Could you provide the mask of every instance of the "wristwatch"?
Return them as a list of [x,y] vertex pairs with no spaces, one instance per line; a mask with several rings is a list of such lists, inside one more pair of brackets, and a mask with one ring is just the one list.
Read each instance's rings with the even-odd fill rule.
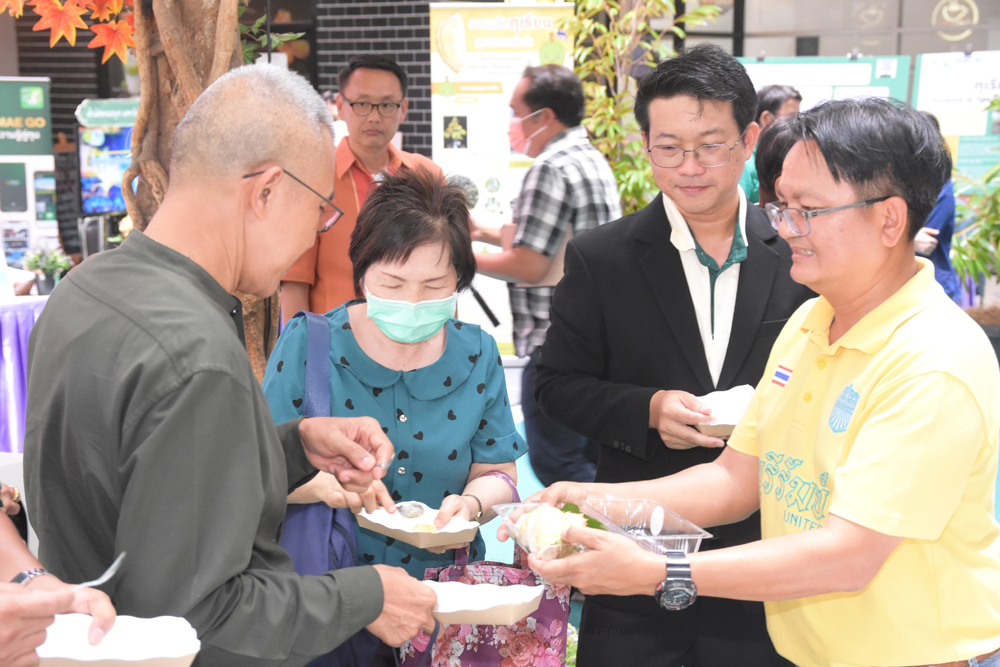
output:
[[657,585],[655,595],[656,602],[664,609],[674,611],[689,607],[695,600],[697,596],[697,589],[691,577],[691,570],[690,561],[684,552],[672,551],[666,553],[666,577],[664,581]]
[[22,572],[16,575],[11,581],[11,583],[27,586],[31,580],[39,576],[51,574],[42,568],[34,568]]

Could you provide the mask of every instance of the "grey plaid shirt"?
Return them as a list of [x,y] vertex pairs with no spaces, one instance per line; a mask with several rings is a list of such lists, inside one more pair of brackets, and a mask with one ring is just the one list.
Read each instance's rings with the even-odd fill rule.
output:
[[[603,155],[589,143],[587,132],[583,126],[576,126],[554,136],[526,174],[520,194],[514,207],[513,221],[517,226],[513,246],[522,246],[551,258],[556,255],[568,228],[572,228],[574,236],[621,217],[620,197],[613,173]],[[515,349],[518,356],[526,356],[543,343],[550,323],[549,314],[554,287],[521,288],[511,284],[509,288]]]

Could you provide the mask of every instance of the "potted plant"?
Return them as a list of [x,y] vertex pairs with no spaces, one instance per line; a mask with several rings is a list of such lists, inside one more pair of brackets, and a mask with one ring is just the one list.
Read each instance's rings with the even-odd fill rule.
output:
[[33,271],[37,274],[35,279],[39,295],[49,295],[64,273],[70,269],[71,265],[70,259],[59,249],[52,250],[38,249],[25,254],[24,259],[24,265],[26,269]]

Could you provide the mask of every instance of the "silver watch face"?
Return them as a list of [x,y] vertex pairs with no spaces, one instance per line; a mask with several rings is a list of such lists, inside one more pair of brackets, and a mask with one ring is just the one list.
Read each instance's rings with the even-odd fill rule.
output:
[[661,607],[668,610],[678,610],[683,609],[691,605],[694,601],[696,597],[696,588],[692,580],[669,580],[660,584],[657,588],[656,598]]

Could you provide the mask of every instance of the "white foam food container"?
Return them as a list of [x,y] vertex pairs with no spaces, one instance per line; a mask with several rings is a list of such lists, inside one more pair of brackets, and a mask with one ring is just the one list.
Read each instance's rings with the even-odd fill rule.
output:
[[697,398],[712,409],[712,422],[694,426],[701,432],[712,437],[726,438],[730,436],[745,412],[754,394],[754,388],[750,385],[742,385],[723,391],[717,391]]
[[433,589],[437,596],[437,604],[431,615],[444,624],[497,625],[513,625],[538,609],[543,594],[545,590],[544,586],[530,586],[522,585],[500,586],[493,584],[469,584],[458,582],[445,582],[425,581],[424,583]]
[[468,543],[474,539],[480,524],[454,517],[444,526],[435,532],[422,532],[416,528],[421,525],[433,524],[439,510],[424,505],[425,511],[421,516],[410,519],[402,516],[400,512],[391,513],[380,507],[371,513],[363,510],[356,515],[359,526],[423,549]]
[[46,640],[37,650],[41,667],[163,667],[189,667],[200,649],[200,642],[194,629],[185,619],[177,617],[138,618],[130,616],[118,616],[114,626],[98,645],[90,645],[87,635],[93,618],[83,614],[64,614],[55,616],[55,623],[48,628]]

